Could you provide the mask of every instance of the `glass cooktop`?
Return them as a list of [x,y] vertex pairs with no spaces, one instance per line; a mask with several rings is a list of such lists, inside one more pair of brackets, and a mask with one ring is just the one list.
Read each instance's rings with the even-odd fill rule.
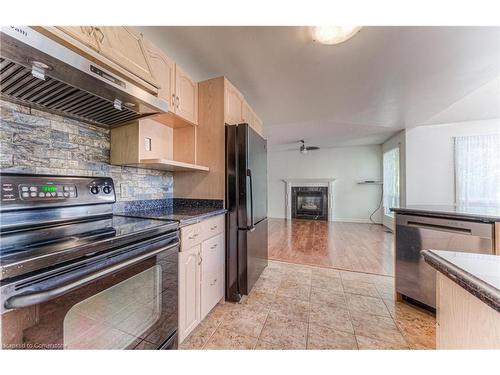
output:
[[25,230],[3,232],[0,238],[0,266],[20,262],[27,259],[43,257],[48,257],[52,255],[67,254],[73,251],[82,250],[79,256],[84,256],[113,247],[127,245],[155,235],[165,234],[171,231],[177,231],[178,223],[174,221],[169,221],[109,215],[90,220],[86,220]]

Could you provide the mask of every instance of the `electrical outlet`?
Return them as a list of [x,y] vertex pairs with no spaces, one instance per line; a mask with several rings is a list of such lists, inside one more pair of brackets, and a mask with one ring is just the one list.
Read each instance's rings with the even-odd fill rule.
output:
[[147,137],[145,137],[144,140],[144,147],[146,151],[152,151],[152,139]]

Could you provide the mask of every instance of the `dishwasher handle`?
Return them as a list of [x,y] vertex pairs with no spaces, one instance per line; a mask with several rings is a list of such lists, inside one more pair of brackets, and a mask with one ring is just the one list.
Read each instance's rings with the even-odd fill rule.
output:
[[460,228],[442,225],[430,224],[418,223],[410,221],[408,221],[407,226],[412,227],[426,229],[442,231],[447,232],[460,234],[467,235],[472,235],[472,230],[469,228]]
[[464,235],[470,235],[484,238],[493,239],[494,235],[494,225],[491,223],[486,223],[463,220],[441,218],[422,216],[396,214],[396,224],[398,225],[447,232]]

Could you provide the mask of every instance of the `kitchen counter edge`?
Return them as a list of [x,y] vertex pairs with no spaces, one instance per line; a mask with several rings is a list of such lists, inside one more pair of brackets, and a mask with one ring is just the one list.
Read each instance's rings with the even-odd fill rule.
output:
[[193,217],[188,219],[183,219],[179,220],[179,226],[181,227],[198,223],[207,219],[213,217],[226,214],[227,213],[227,209],[218,209],[216,210],[197,215],[193,215]]
[[498,312],[500,312],[500,291],[487,283],[438,255],[431,250],[423,250],[421,253],[427,263],[473,295]]

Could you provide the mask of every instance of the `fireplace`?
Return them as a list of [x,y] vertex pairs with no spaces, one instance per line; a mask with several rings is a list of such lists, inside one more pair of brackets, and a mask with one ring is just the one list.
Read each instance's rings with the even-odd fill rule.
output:
[[[335,178],[287,178],[282,180],[285,184],[285,217],[290,220],[294,217],[299,217],[307,219],[335,221],[334,204]],[[314,198],[312,204],[302,208],[310,209],[307,211],[307,216],[297,215],[296,209],[297,207],[297,201],[296,194],[292,194],[292,188],[296,192],[311,190],[316,192],[320,192],[323,196],[321,203],[322,207],[321,215],[311,215],[311,211],[318,202],[314,202]],[[300,188],[298,190],[293,188]]]
[[295,186],[291,188],[292,218],[318,220],[328,220],[328,187],[320,186]]

